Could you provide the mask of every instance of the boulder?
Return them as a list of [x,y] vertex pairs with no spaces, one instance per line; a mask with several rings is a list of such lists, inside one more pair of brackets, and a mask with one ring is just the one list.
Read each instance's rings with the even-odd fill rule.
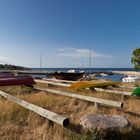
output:
[[105,130],[114,128],[118,128],[118,129],[122,128],[126,128],[129,124],[128,120],[122,116],[118,115],[114,115],[100,114],[92,114],[94,115],[90,114],[92,115],[85,115],[81,118],[80,123],[80,124],[84,130],[85,129],[88,130],[92,129]]

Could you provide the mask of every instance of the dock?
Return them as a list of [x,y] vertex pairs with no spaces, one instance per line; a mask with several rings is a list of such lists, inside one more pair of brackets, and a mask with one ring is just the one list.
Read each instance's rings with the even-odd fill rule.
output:
[[132,71],[112,71],[112,73],[116,74],[129,75],[140,76],[140,72]]
[[0,72],[5,72],[17,74],[25,74],[38,75],[51,75],[55,72],[51,71],[33,71],[29,70],[31,71],[19,70],[1,70]]

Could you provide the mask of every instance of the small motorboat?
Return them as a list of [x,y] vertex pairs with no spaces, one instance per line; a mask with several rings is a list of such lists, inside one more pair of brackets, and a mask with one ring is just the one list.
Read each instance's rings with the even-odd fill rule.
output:
[[101,73],[100,76],[105,77],[109,75],[105,73]]
[[122,78],[122,82],[136,82],[137,79],[138,81],[138,77],[132,75],[128,75],[127,77]]

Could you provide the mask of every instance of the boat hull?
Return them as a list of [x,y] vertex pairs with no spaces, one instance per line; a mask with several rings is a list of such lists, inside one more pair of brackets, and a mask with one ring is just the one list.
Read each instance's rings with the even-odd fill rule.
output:
[[0,78],[7,78],[14,77],[14,74],[10,73],[1,73],[0,71]]
[[33,86],[31,85],[35,84],[34,79],[30,76],[15,76],[15,77],[1,78],[0,79],[0,86],[7,86],[20,85]]
[[55,72],[54,75],[55,78],[61,80],[68,80],[75,81],[83,77],[84,73],[74,73],[62,72],[58,73],[60,72]]

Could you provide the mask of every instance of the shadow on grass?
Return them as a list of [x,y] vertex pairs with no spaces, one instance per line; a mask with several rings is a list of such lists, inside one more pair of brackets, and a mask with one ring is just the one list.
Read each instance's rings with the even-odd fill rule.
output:
[[81,125],[72,123],[70,123],[67,128],[68,129],[72,131],[73,132],[80,134],[82,132],[82,128]]
[[117,129],[116,127],[116,129],[100,130],[97,129],[93,130],[85,131],[83,130],[81,125],[75,124],[71,123],[73,124],[71,124],[66,128],[68,129],[72,132],[70,137],[75,140],[90,140],[94,139],[97,140],[101,139],[108,140],[119,140],[117,139],[122,140],[139,140],[140,136],[140,129],[134,128],[135,127],[130,127],[122,129]]

